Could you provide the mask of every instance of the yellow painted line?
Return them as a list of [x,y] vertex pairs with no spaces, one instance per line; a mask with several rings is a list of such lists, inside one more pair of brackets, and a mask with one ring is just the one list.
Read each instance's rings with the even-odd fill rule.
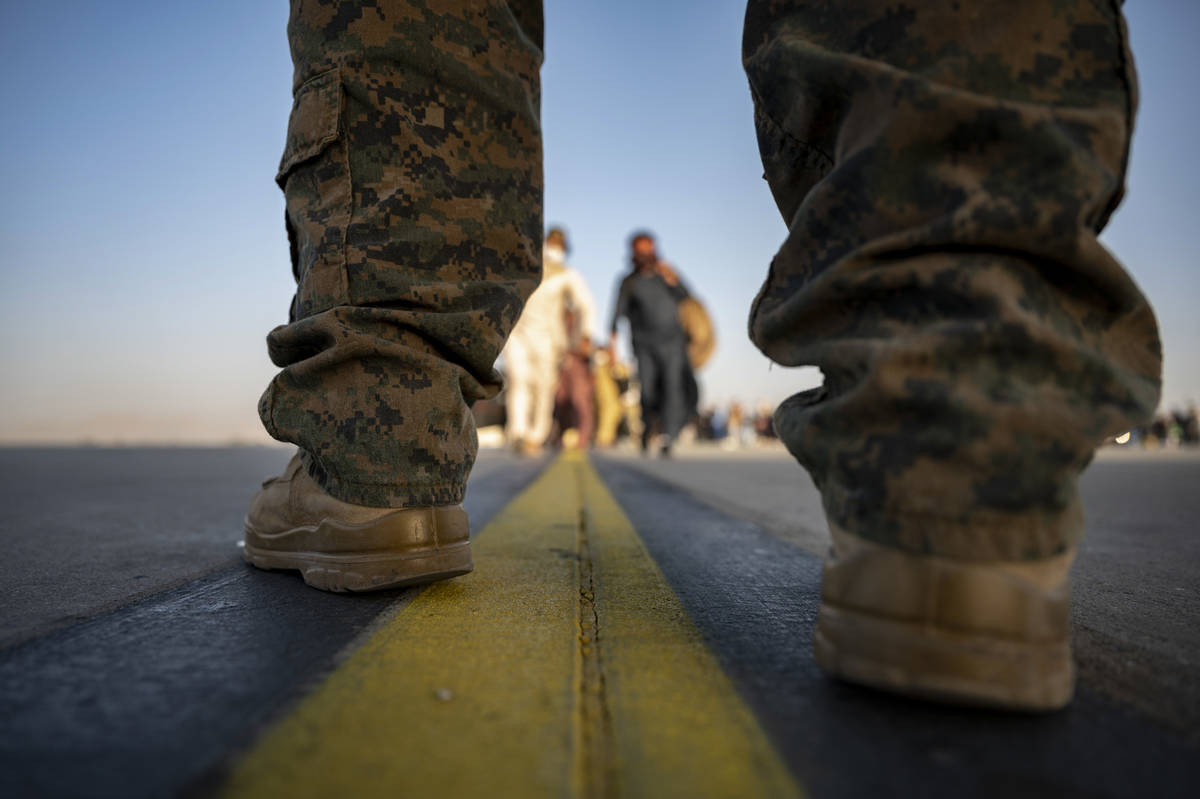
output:
[[680,602],[593,467],[580,468],[585,520],[596,579],[601,644],[608,705],[614,727],[615,753],[622,796],[770,797],[802,794],[753,716],[713,657]]
[[799,790],[749,710],[743,704],[602,481],[584,458],[563,456],[505,510],[473,542],[477,570],[471,575],[429,587],[386,623],[288,716],[266,733],[234,771],[226,790],[228,796],[597,797],[749,797],[798,796]]

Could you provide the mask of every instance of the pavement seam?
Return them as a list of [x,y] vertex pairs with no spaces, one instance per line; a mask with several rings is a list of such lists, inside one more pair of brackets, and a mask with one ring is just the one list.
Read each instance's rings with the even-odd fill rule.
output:
[[612,720],[607,698],[607,689],[601,641],[601,623],[596,601],[595,575],[588,532],[588,517],[583,498],[582,474],[579,464],[575,464],[573,472],[577,511],[576,568],[579,596],[577,624],[579,633],[576,663],[577,684],[576,688],[577,700],[575,718],[576,738],[579,742],[576,752],[576,795],[590,799],[607,799],[618,795]]

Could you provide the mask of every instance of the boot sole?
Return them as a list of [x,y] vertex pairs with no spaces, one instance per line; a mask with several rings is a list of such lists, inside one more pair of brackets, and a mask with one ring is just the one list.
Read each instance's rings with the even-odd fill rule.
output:
[[474,569],[468,541],[437,550],[405,553],[337,553],[267,550],[245,543],[243,557],[247,563],[264,570],[299,570],[308,586],[334,592],[382,590],[423,584],[467,574]]
[[1074,684],[1074,668],[1069,642],[1029,642],[950,630],[927,624],[907,622],[837,606],[825,600],[820,609],[814,635],[814,652],[818,665],[832,676],[851,682],[924,699],[956,704],[1019,711],[1042,712],[1060,709],[1071,701]]

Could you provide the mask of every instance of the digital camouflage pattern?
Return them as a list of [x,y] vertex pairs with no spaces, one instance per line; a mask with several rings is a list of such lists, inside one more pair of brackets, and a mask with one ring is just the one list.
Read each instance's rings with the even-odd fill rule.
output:
[[[1095,238],[1121,197],[1136,86],[1118,7],[1107,0],[926,2],[750,0],[743,50],[766,175],[789,231],[751,313],[751,337],[770,358],[787,365],[816,364],[826,374],[824,387],[792,397],[776,413],[777,430],[820,487],[831,524],[892,547],[970,559],[1033,559],[1072,547],[1082,528],[1076,480],[1100,442],[1146,418],[1156,407],[1161,356],[1155,321],[1140,291]],[[541,204],[538,74],[542,39],[541,3],[295,0],[289,30],[296,67],[295,100],[281,172],[298,287],[290,322],[268,337],[273,360],[284,368],[263,397],[260,410],[269,431],[302,447],[313,475],[340,500],[399,506],[458,502],[476,449],[468,403],[496,392],[499,381],[492,364],[540,272]]]
[[260,415],[273,437],[298,444],[310,473],[335,497],[355,504],[399,507],[459,503],[478,448],[469,403],[496,394],[501,382],[493,364],[541,273],[542,203],[539,73],[543,31],[541,4],[530,0],[454,2],[443,0],[292,0],[288,30],[295,70],[293,108],[277,180],[285,194],[287,227],[297,288],[288,323],[268,336],[270,357],[282,369],[260,400]]
[[750,335],[765,354],[783,365],[818,365],[826,375],[823,387],[789,398],[776,412],[777,431],[820,488],[830,523],[871,540],[908,551],[971,559],[1033,560],[1067,551],[1083,531],[1076,479],[1101,441],[1148,418],[1157,405],[1161,357],[1155,319],[1137,286],[1095,238],[1121,197],[1135,100],[1135,79],[1119,9],[1109,0],[975,1],[898,4],[894,0],[752,1],[747,11],[743,56],[756,107],[756,123],[766,176],[789,231],[751,312]]

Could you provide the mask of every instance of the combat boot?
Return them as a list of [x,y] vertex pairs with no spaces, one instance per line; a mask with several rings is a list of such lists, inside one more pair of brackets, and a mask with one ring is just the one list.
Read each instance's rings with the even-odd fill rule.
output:
[[821,604],[814,636],[814,651],[818,665],[835,677],[897,693],[953,703],[1029,711],[1048,711],[1066,706],[1073,694],[1074,670],[1069,641],[1070,566],[1074,552],[1033,562],[977,562],[916,555],[876,544],[835,527],[832,548],[825,561]]
[[330,591],[366,591],[419,584],[449,578],[473,571],[467,513],[460,505],[401,509],[361,506],[343,502],[325,493],[307,472],[297,452],[280,477],[268,479],[252,500],[245,522],[244,560],[261,569],[298,569],[309,586]]

